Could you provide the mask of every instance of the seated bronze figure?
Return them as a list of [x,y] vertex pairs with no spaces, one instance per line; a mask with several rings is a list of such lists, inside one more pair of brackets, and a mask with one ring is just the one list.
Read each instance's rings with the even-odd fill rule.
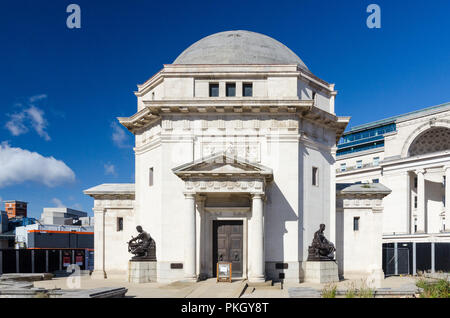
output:
[[308,250],[308,261],[321,261],[334,260],[334,253],[336,250],[334,244],[326,239],[324,234],[325,226],[324,224],[321,224],[319,230],[315,232],[313,241],[311,245]]
[[149,233],[145,232],[139,224],[136,228],[138,232],[138,236],[132,238],[128,243],[128,252],[129,252],[135,255],[131,260],[136,261],[142,260],[149,261],[156,261],[156,247],[155,242],[152,238]]

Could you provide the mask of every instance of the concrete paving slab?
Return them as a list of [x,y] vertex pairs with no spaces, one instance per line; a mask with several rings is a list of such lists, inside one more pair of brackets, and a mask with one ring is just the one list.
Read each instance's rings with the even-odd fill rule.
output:
[[[114,279],[109,279],[103,280],[93,279],[89,276],[80,276],[80,289],[91,289],[104,287],[113,288],[125,287],[128,291],[125,297],[155,298],[236,298],[240,297],[245,298],[315,298],[320,297],[321,292],[326,284],[301,283],[284,283],[283,289],[279,288],[270,289],[253,287],[245,289],[246,281],[238,280],[231,283],[217,283],[215,279],[210,279],[196,283],[188,282],[176,282],[171,284],[153,283],[144,283],[142,284],[130,283],[124,280]],[[387,296],[398,297],[403,294],[417,291],[415,284],[417,277],[389,277],[383,281],[377,292],[386,294]],[[55,279],[44,281],[34,281],[34,287],[38,287],[50,289],[59,288],[64,289],[68,289],[67,278],[53,278]],[[362,280],[346,280],[336,283],[338,293],[344,296],[348,288],[361,286]]]

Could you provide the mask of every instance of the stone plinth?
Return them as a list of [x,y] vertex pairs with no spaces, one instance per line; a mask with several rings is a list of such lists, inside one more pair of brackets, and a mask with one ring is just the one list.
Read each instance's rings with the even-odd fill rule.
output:
[[157,276],[157,261],[129,261],[128,278],[129,282],[137,283],[141,283],[156,282]]
[[339,282],[338,271],[338,267],[335,261],[306,261],[305,264],[305,273],[304,280],[305,282],[318,283],[322,284],[326,283]]

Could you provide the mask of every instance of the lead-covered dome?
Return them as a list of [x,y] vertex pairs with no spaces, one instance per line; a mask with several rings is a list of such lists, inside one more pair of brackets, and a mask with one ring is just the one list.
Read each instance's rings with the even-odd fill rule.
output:
[[301,59],[292,51],[287,47],[273,38],[259,33],[239,30],[237,31],[226,31],[210,35],[196,42],[189,47],[177,57],[173,64],[295,64],[304,69],[309,70]]

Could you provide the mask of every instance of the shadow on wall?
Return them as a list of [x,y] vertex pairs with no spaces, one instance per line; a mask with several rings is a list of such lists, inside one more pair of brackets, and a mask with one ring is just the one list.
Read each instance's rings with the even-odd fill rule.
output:
[[[298,238],[299,242],[298,247],[298,257],[299,261],[307,260],[307,251],[310,243],[312,242],[314,233],[319,229],[320,223],[325,223],[326,227],[326,236],[329,237],[330,229],[330,211],[325,209],[322,204],[322,209],[316,211],[308,211],[311,213],[321,213],[322,215],[321,219],[326,219],[320,222],[312,228],[308,229],[304,228],[305,220],[305,195],[305,185],[307,186],[310,182],[309,177],[305,180],[305,169],[312,169],[311,163],[311,159],[305,160],[305,158],[311,158],[311,155],[303,144],[299,144],[299,161],[298,178],[299,182],[298,205],[299,222],[298,223]],[[320,151],[321,155],[323,156],[331,170],[331,167],[334,166],[335,160],[331,153],[324,151]],[[331,177],[329,173],[325,174],[325,170],[319,173],[319,186],[325,175]],[[332,188],[328,188],[328,191],[323,190],[321,191],[323,196],[328,195]],[[303,268],[300,266],[300,279],[303,279],[304,275]],[[335,184],[328,184],[324,182],[322,182],[323,186],[335,187]],[[337,226],[338,222],[336,218],[336,235],[338,230]],[[321,198],[308,198],[311,200],[318,200]],[[306,162],[308,166],[304,166]],[[303,245],[305,241],[306,246]],[[332,242],[336,244],[338,242]]]
[[[309,155],[307,149],[301,144],[299,144],[298,157],[298,260],[302,262],[304,255],[304,242],[305,238],[304,217],[304,170],[305,156]],[[300,266],[299,271],[299,278],[301,282],[305,276],[302,266]]]
[[[274,213],[265,213],[265,230],[266,236],[272,239],[265,242],[266,249],[266,253],[273,262],[284,263],[284,237],[288,232],[286,228],[286,222],[299,220],[294,210],[286,199],[281,190],[275,182],[272,182],[268,187],[267,191],[268,193],[266,206]],[[276,272],[280,273],[284,273],[284,269],[275,269],[275,272],[269,272],[267,274],[272,274]],[[271,279],[278,280],[279,278],[277,274],[277,277],[270,277]]]
[[425,180],[425,217],[426,227],[429,232],[438,232],[442,229],[441,226],[440,214],[442,211],[441,209],[443,200],[445,197],[445,189],[442,182],[438,182],[427,180]]

